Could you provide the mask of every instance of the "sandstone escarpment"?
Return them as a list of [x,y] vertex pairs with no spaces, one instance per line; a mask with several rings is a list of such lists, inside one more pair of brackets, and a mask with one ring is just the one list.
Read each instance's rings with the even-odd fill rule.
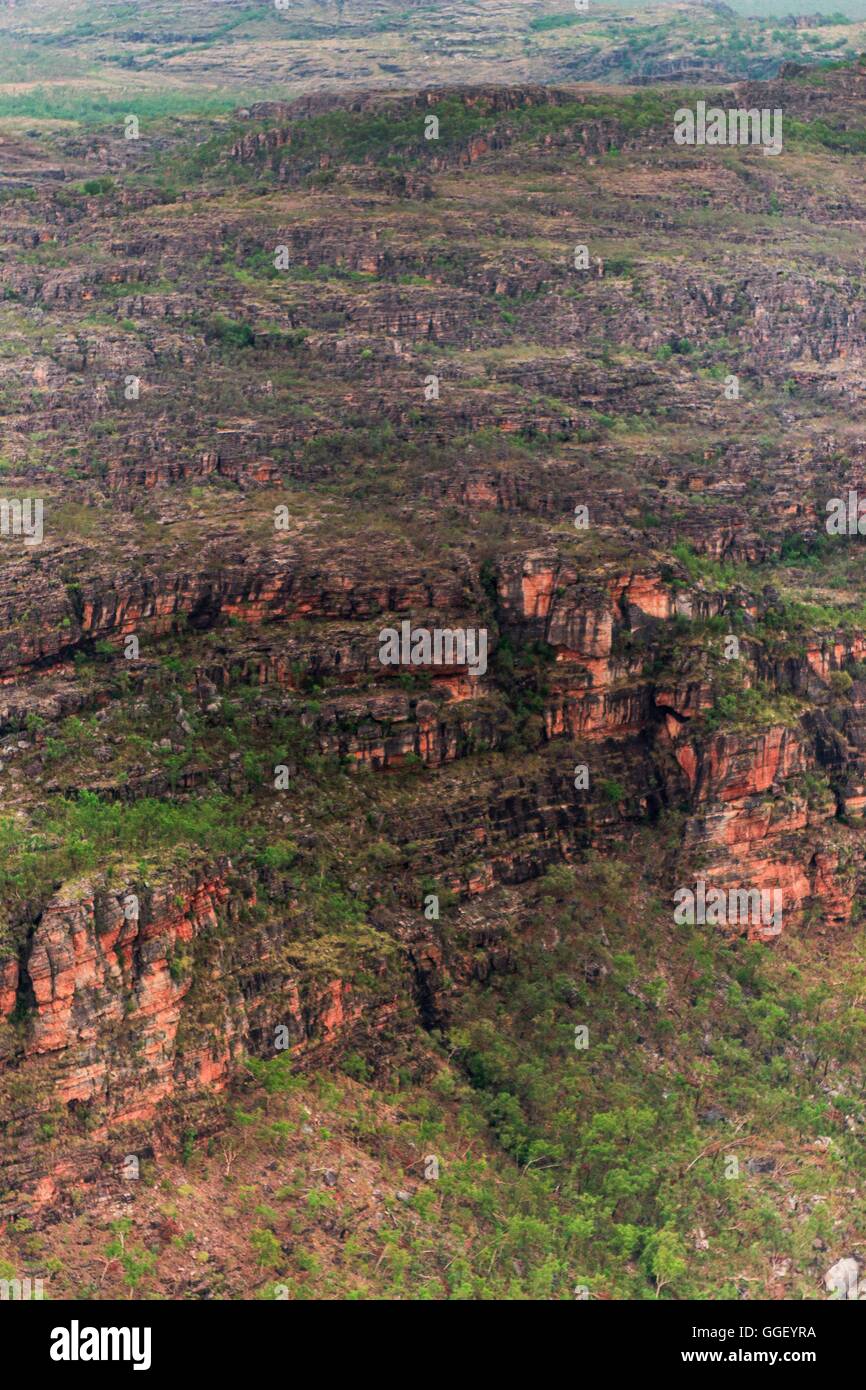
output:
[[[630,970],[631,941],[605,943],[585,908],[559,908],[571,883],[592,898],[598,861],[640,862],[638,902],[621,916],[671,923],[671,895],[689,885],[782,896],[781,922],[728,921],[717,937],[772,942],[780,953],[819,939],[828,956],[852,939],[866,870],[861,845],[866,776],[862,537],[826,531],[827,501],[866,489],[859,373],[864,339],[854,241],[866,216],[859,164],[831,142],[818,182],[808,143],[784,149],[798,192],[758,150],[682,149],[668,137],[677,93],[627,97],[526,85],[258,106],[135,150],[107,132],[104,148],[54,135],[69,176],[58,189],[25,137],[8,153],[30,169],[32,194],[5,203],[0,315],[11,352],[0,360],[7,525],[0,540],[1,1078],[8,1104],[4,1211],[56,1199],[119,1135],[231,1089],[248,1062],[288,1054],[299,1072],[341,1061],[356,1078],[462,1033],[476,986],[499,1000],[505,982],[580,933],[581,958],[548,971],[563,1003]],[[484,634],[484,659],[382,661],[382,633],[407,625],[428,634]],[[792,108],[850,122],[859,76],[786,89]],[[15,528],[14,500],[44,503],[41,538]],[[669,979],[652,995],[624,994],[655,1018]],[[651,1076],[668,1064],[661,1034],[644,1062]],[[64,1171],[63,1135],[74,1137],[80,1168]],[[681,961],[667,972],[686,993],[695,973]],[[423,133],[428,115],[439,119],[441,144]]]

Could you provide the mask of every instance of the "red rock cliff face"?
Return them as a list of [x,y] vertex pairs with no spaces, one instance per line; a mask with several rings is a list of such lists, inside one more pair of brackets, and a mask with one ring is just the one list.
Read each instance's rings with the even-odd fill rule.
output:
[[[179,892],[156,892],[138,917],[127,917],[123,896],[95,894],[84,885],[59,892],[46,907],[31,934],[20,963],[7,965],[4,1013],[10,1015],[20,990],[33,1001],[22,1049],[24,1065],[30,1058],[51,1055],[56,1098],[63,1102],[93,1102],[105,1107],[106,1118],[135,1119],[152,1113],[155,1105],[174,1090],[176,1079],[176,1038],[191,974],[172,973],[172,962],[184,960],[203,930],[213,926],[229,892],[223,880],[215,877]],[[221,1074],[231,1043],[230,1037],[190,1062],[202,1082],[211,1082]]]
[[[688,805],[679,875],[684,883],[700,871],[711,887],[780,890],[783,902],[783,927],[795,928],[808,910],[826,923],[843,923],[850,917],[856,888],[858,855],[851,832],[837,823],[837,803],[827,788],[807,796],[803,777],[825,771],[826,758],[805,728],[776,725],[751,733],[690,734],[689,727],[713,702],[710,686],[699,679],[672,685],[642,678],[646,655],[630,653],[622,635],[650,634],[678,615],[712,617],[720,597],[671,589],[652,573],[619,574],[602,583],[582,581],[572,568],[536,553],[504,570],[499,594],[504,611],[512,621],[541,636],[553,647],[555,659],[545,717],[546,737],[604,741],[641,738],[662,767],[671,752],[680,776],[664,771],[670,801],[684,797]],[[810,645],[788,670],[771,673],[781,687],[821,696],[845,659],[860,659],[859,639]],[[859,758],[846,807],[856,811],[862,803],[862,771]],[[748,923],[745,933],[771,940],[781,928]],[[755,678],[749,661],[743,663],[743,680],[747,685]]]
[[[691,780],[695,809],[686,826],[686,849],[694,859],[705,864],[707,883],[721,888],[746,886],[782,892],[782,925],[749,924],[748,934],[768,939],[800,918],[804,901],[813,895],[814,884],[810,869],[814,856],[815,832],[834,811],[832,803],[821,816],[810,816],[804,796],[783,792],[788,778],[805,767],[802,746],[788,730],[776,728],[754,737],[718,736],[698,757],[687,744],[676,746],[676,757]],[[804,834],[811,825],[812,835]]]
[[[5,963],[0,1017],[10,1018],[19,999],[26,1001],[28,1019],[14,1059],[24,1071],[35,1059],[50,1059],[51,1084],[46,1098],[71,1107],[87,1104],[104,1124],[152,1117],[161,1101],[180,1093],[222,1087],[233,1060],[272,1042],[275,1027],[286,1028],[286,1045],[298,1052],[327,1041],[359,1019],[362,1005],[338,977],[314,984],[280,966],[277,941],[265,931],[233,941],[231,929],[246,905],[242,889],[230,887],[231,864],[225,864],[218,872],[198,880],[178,882],[143,896],[138,915],[130,917],[129,896],[72,884],[49,901],[29,937],[19,962]],[[252,957],[257,959],[254,982],[248,982]]]
[[826,923],[845,923],[853,908],[857,876],[851,855],[856,852],[856,838],[837,822],[837,802],[827,788],[810,795],[805,775],[816,772],[816,753],[802,730],[777,725],[756,733],[719,733],[698,744],[669,716],[665,734],[671,737],[675,759],[687,779],[691,812],[685,825],[683,865],[698,866],[708,885],[725,889],[747,886],[782,893],[782,922],[771,925],[748,923],[746,935],[770,941],[783,930],[795,929],[808,909]]

